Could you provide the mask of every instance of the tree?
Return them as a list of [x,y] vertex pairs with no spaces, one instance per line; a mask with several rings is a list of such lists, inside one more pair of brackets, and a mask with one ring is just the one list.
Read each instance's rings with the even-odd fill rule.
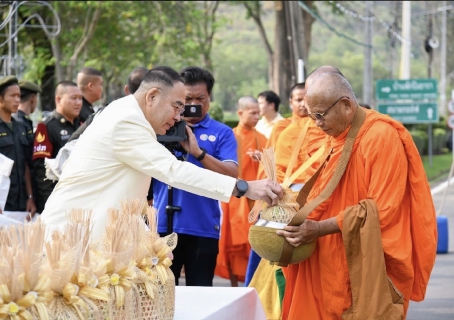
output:
[[[160,64],[171,65],[175,68],[204,61],[207,68],[212,69],[211,50],[215,32],[222,23],[215,18],[219,2],[163,1],[53,1],[51,3],[58,13],[61,21],[61,31],[57,38],[50,39],[39,29],[23,29],[22,34],[21,50],[25,51],[26,43],[31,43],[32,53],[28,58],[34,66],[39,63],[42,67],[28,69],[33,75],[34,80],[53,89],[56,82],[65,79],[75,79],[76,72],[83,66],[92,66],[102,71],[104,79],[105,99],[110,100],[122,95],[122,88],[131,69],[140,66],[150,67]],[[52,110],[53,93],[47,89],[42,95],[43,109]],[[51,12],[41,9],[40,13],[46,24],[53,24]],[[21,13],[22,22],[33,13],[29,7],[23,6]]]
[[216,13],[219,6],[219,1],[203,1],[203,10],[197,10],[193,11],[198,14],[194,18],[201,22],[195,24],[196,30],[195,34],[198,42],[199,48],[200,53],[201,53],[204,65],[208,70],[213,71],[213,65],[211,57],[212,46],[215,32],[219,25],[216,20]]
[[[289,89],[297,80],[297,63],[298,59],[303,59],[307,64],[311,42],[311,31],[314,18],[305,11],[301,9],[296,1],[275,1],[275,18],[276,20],[274,38],[274,47],[272,47],[262,22],[261,16],[263,11],[261,2],[257,1],[241,1],[247,11],[247,17],[253,19],[257,26],[260,35],[263,41],[268,58],[268,80],[269,86],[272,90],[276,91],[283,101],[288,101],[289,95]],[[314,1],[304,1],[305,5],[311,8],[315,9]]]

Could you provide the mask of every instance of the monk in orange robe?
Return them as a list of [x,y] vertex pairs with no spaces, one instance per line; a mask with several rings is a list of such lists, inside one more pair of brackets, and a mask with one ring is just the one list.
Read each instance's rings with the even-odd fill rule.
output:
[[[326,135],[309,119],[304,100],[305,94],[305,83],[294,85],[291,90],[290,103],[292,107],[292,122],[280,134],[275,145],[276,161],[276,170],[278,182],[283,183],[285,178],[289,178],[309,157],[323,145]],[[307,170],[294,179],[293,183],[303,183],[314,174],[321,162],[316,162]]]
[[[249,226],[248,219],[248,215],[252,208],[254,203],[245,197],[238,198],[232,197],[229,203],[222,203],[222,210],[223,214],[219,247],[219,253],[217,259],[217,265],[215,270],[215,274],[224,278],[231,279],[232,286],[238,286],[238,281],[244,282],[250,250],[250,246],[248,240],[248,232]],[[260,159],[259,156],[266,143],[266,137],[262,134],[256,131],[255,127],[259,119],[259,108],[257,100],[253,97],[246,96],[239,99],[238,108],[239,124],[233,130],[238,143],[238,155],[239,165],[238,169],[239,179],[250,180],[256,179]]]
[[[302,118],[308,115],[302,108],[301,110],[299,106],[304,104],[305,83],[296,83],[290,90],[290,95],[289,104],[292,111],[292,116],[288,118],[285,118],[279,121],[274,125],[270,136],[267,141],[265,148],[275,147],[275,152],[276,148],[277,142],[282,132],[286,129],[292,124],[299,123]],[[259,167],[258,179],[262,179],[266,178],[265,172],[263,170],[262,166]]]
[[[283,304],[283,319],[314,320],[338,319],[351,311],[353,298],[368,287],[364,282],[362,287],[352,280],[359,275],[350,269],[359,266],[346,259],[346,253],[352,251],[357,243],[345,241],[345,236],[353,232],[349,225],[353,212],[363,210],[360,203],[374,203],[378,212],[376,226],[379,230],[377,243],[381,249],[376,255],[384,260],[385,272],[394,290],[403,296],[400,315],[369,313],[365,317],[358,316],[354,319],[401,319],[405,317],[410,300],[423,301],[436,254],[437,237],[435,212],[430,190],[420,157],[409,133],[400,123],[385,115],[359,107],[350,84],[338,74],[322,73],[307,90],[306,99],[309,116],[315,120],[316,125],[330,137],[328,143],[334,150],[310,192],[307,203],[316,198],[327,185],[336,168],[355,114],[365,112],[365,119],[354,141],[353,148],[345,172],[330,197],[313,210],[302,225],[276,231],[293,246],[318,241],[314,252],[306,261],[283,268],[286,279],[286,286]],[[362,296],[362,303],[366,302],[376,311],[383,302],[379,295]],[[371,271],[361,275],[365,283],[383,276]],[[370,235],[358,232],[358,236],[366,239]],[[362,255],[370,254],[365,246]]]

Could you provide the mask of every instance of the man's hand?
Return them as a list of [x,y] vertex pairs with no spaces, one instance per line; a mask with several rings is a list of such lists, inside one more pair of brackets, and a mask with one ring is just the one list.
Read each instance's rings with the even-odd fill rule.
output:
[[319,222],[312,220],[306,219],[304,223],[299,226],[288,226],[284,227],[284,230],[279,230],[275,232],[280,236],[284,236],[289,243],[297,248],[300,244],[310,243],[316,240],[320,235],[320,226]]
[[34,202],[33,198],[29,198],[27,201],[26,207],[26,211],[30,213],[31,214],[27,215],[26,220],[29,221],[33,218],[37,210],[36,206]]
[[292,245],[296,247],[302,244],[309,243],[315,241],[319,237],[327,235],[341,232],[337,223],[336,216],[328,219],[320,221],[316,221],[307,219],[305,221],[302,225],[298,226],[288,226],[284,227],[284,230],[280,230],[276,231],[277,234],[285,237],[288,242]]
[[245,195],[248,198],[252,200],[262,200],[269,204],[269,205],[273,205],[277,204],[278,200],[283,198],[283,191],[282,187],[278,184],[268,179],[262,180],[247,181],[248,185],[248,189]]
[[185,149],[186,152],[194,156],[195,157],[199,157],[202,152],[202,151],[199,146],[196,138],[194,134],[189,126],[186,126],[187,139],[184,141],[180,141],[181,146]]

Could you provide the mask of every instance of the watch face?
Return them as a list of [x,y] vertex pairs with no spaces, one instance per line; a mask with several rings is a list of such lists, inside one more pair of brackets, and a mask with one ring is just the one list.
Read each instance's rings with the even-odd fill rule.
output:
[[237,184],[237,188],[239,192],[245,193],[248,189],[248,185],[246,181],[242,180],[238,180]]

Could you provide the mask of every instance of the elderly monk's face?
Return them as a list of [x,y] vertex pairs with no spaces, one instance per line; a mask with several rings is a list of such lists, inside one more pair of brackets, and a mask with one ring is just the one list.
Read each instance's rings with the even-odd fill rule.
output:
[[315,96],[306,96],[306,99],[309,115],[318,127],[323,130],[326,134],[333,137],[337,137],[345,131],[351,123],[353,108],[351,100],[347,96],[342,96],[338,98],[329,100],[326,98],[314,95]]

